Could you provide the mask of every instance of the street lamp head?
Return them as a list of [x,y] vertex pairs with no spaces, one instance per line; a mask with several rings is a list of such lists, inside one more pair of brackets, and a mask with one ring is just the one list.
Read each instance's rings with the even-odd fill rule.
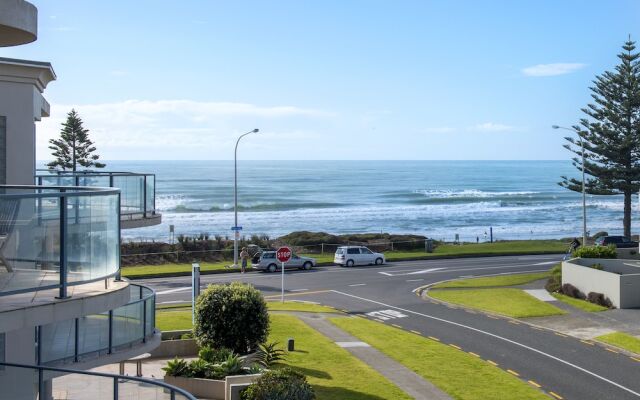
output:
[[257,127],[255,130],[254,128],[252,132],[254,133],[258,133],[259,131],[259,130]]
[[552,129],[558,129],[561,128],[557,125],[552,125]]

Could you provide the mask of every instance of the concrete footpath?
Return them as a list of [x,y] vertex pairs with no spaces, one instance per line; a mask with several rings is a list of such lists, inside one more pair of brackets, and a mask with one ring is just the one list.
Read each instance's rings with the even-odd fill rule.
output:
[[447,400],[452,398],[417,374],[379,351],[337,327],[327,320],[325,315],[312,313],[295,313],[291,312],[311,327],[335,342],[338,346],[342,347],[387,378],[405,392],[416,399],[421,400]]

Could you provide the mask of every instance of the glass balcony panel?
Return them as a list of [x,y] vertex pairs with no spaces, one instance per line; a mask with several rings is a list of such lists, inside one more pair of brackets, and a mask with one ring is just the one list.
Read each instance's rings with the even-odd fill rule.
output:
[[142,341],[143,335],[143,302],[137,302],[115,309],[113,313],[113,343],[114,347],[123,346]]
[[79,355],[84,355],[97,354],[108,351],[109,345],[109,312],[99,314],[86,316],[79,318],[78,341],[78,351]]
[[60,242],[60,197],[33,198],[25,197],[2,196],[31,193],[23,189],[14,190],[0,188],[0,294],[9,292],[33,289],[59,284]]
[[155,211],[155,175],[148,175],[146,178],[146,202],[147,200],[146,208],[147,212]]
[[144,192],[145,188],[144,183],[144,176],[140,175],[131,175],[127,176],[123,175],[117,175],[113,177],[114,181],[114,187],[121,189],[121,212],[124,214],[129,214],[142,213],[144,210]]
[[147,336],[153,334],[155,327],[155,296],[152,297],[144,301],[146,309],[146,332]]
[[40,343],[39,341],[41,361],[42,364],[54,361],[64,360],[73,358],[75,354],[75,321],[73,319],[52,324],[41,326],[40,331]]
[[[75,374],[70,374],[55,378],[52,381],[53,399],[80,400],[114,400],[114,380],[111,378],[91,375]],[[125,399],[125,397],[119,397],[116,399]]]
[[119,384],[119,400],[145,400],[149,399],[158,400],[171,400],[171,394],[169,389],[160,386],[152,387],[146,384],[137,381],[122,379]]
[[117,273],[119,267],[118,256],[119,233],[118,226],[117,196],[92,196],[75,197],[68,200],[67,226],[67,248],[68,282],[87,281]]
[[110,180],[109,176],[101,175],[85,175],[79,174],[77,177],[77,186],[83,186],[106,187],[110,187]]

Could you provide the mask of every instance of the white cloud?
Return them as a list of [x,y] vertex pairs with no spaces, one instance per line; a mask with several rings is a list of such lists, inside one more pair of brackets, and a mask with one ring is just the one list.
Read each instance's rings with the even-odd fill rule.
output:
[[490,122],[483,123],[477,124],[468,128],[468,130],[474,131],[487,132],[499,132],[519,130],[519,128],[513,126],[502,124]]
[[[237,135],[257,127],[261,129],[260,137],[253,140],[265,144],[270,141],[283,140],[297,142],[313,139],[322,140],[310,127],[316,128],[335,114],[326,111],[289,106],[279,106],[267,107],[244,103],[218,102],[201,102],[190,100],[164,100],[158,101],[129,100],[115,103],[68,105],[52,105],[51,116],[37,124],[37,159],[48,159],[50,152],[47,148],[48,140],[59,135],[60,127],[68,112],[73,108],[77,110],[97,147],[102,159],[181,159],[230,158]],[[260,145],[255,145],[258,152]]]
[[586,64],[578,63],[552,63],[550,64],[541,64],[535,65],[528,67],[522,69],[522,73],[527,76],[539,77],[546,76],[554,76],[568,74],[576,71],[586,66]]

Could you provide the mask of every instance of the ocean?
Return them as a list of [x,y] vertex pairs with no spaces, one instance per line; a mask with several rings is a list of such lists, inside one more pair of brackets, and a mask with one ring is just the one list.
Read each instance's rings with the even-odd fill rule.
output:
[[[346,233],[380,232],[420,234],[437,239],[454,240],[456,234],[464,241],[488,240],[490,226],[495,239],[561,238],[582,235],[582,211],[581,194],[568,191],[557,185],[561,175],[577,176],[578,172],[568,161],[245,161],[238,161],[239,224],[244,235],[265,234],[273,237],[300,230]],[[213,235],[232,236],[233,216],[233,161],[108,161],[107,170],[156,173],[156,207],[162,214],[162,225],[123,231],[124,239],[169,240],[169,224],[175,225],[176,235],[206,233]],[[588,229],[592,234],[602,230],[616,235],[622,232],[623,205],[621,196],[587,196]],[[636,198],[634,198],[634,214],[638,211]]]

